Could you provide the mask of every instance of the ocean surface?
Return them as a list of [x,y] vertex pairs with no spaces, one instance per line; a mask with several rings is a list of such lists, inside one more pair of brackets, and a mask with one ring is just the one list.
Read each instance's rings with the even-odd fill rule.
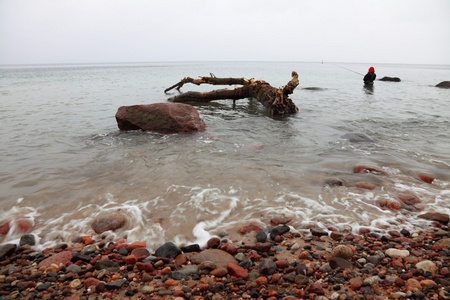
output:
[[[152,250],[166,242],[203,244],[211,237],[226,231],[231,239],[239,239],[238,228],[252,221],[267,225],[274,216],[291,219],[292,230],[306,230],[312,226],[357,232],[362,227],[381,233],[402,228],[418,230],[430,222],[416,217],[423,212],[450,212],[450,90],[434,87],[441,81],[450,80],[450,65],[410,65],[374,64],[378,79],[388,76],[401,78],[401,82],[376,81],[372,89],[364,88],[362,78],[371,64],[274,62],[159,62],[153,63],[11,66],[0,66],[0,226],[8,222],[12,228],[7,235],[0,236],[0,243],[17,242],[22,234],[16,229],[18,220],[25,220],[33,224],[29,232],[35,234],[41,248],[72,241],[83,234],[109,240],[144,241]],[[208,128],[205,132],[190,135],[182,134],[164,135],[142,131],[120,132],[114,116],[120,106],[164,102],[177,91],[165,95],[164,90],[187,76],[240,77],[262,79],[276,87],[282,87],[290,80],[292,70],[299,74],[300,84],[291,97],[300,110],[297,114],[281,119],[270,118],[265,108],[254,99],[224,100],[195,105]],[[97,236],[91,226],[94,218],[115,213],[127,216],[126,226],[119,230]],[[382,209],[379,204],[386,199],[396,201],[398,192],[417,196],[421,202],[414,207],[405,205],[399,210]],[[373,164],[384,168],[386,175],[354,174],[352,170],[357,164]],[[208,91],[222,87],[185,85],[181,91]],[[370,190],[355,187],[357,181],[373,182],[377,188]],[[338,178],[344,186],[332,187],[324,185],[327,180]],[[417,176],[423,174],[436,178],[431,185],[422,181]]]

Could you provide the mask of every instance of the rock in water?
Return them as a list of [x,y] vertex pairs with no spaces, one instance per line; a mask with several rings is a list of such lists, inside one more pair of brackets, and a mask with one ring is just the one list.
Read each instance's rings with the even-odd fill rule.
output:
[[444,224],[448,224],[450,220],[450,216],[448,214],[442,213],[432,212],[428,212],[430,213],[425,213],[418,216],[419,218],[436,221],[440,222]]
[[444,81],[440,82],[440,83],[436,85],[436,87],[443,88],[450,88],[450,81]]
[[110,216],[102,217],[95,219],[92,225],[93,228],[96,233],[99,234],[109,230],[115,230],[124,226],[126,221],[125,217],[121,215],[112,215]]
[[180,103],[154,103],[156,104],[143,105],[123,106],[119,108],[115,116],[120,130],[140,130],[157,132],[162,134],[179,133],[190,133],[204,131],[206,127],[205,123],[200,117],[197,110],[193,106]]
[[383,81],[395,82],[399,82],[401,81],[400,78],[396,77],[390,77],[386,76],[378,80]]

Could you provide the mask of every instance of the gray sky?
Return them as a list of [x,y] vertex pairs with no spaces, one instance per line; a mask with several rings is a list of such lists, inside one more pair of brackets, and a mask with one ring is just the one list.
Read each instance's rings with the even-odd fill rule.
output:
[[271,0],[39,0],[0,0],[0,64],[80,63],[115,62],[184,61],[318,61],[383,63],[450,64],[450,0],[327,0]]

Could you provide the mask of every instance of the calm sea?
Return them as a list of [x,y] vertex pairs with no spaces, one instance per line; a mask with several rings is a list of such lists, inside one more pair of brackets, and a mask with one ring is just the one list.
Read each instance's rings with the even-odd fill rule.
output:
[[[129,242],[139,240],[154,248],[169,240],[179,243],[204,242],[210,237],[226,230],[234,240],[241,225],[254,221],[266,224],[274,217],[292,218],[292,229],[301,230],[314,226],[325,229],[330,226],[357,232],[361,226],[381,233],[393,229],[416,229],[426,225],[427,221],[416,218],[419,213],[434,211],[450,214],[450,90],[433,87],[440,82],[450,79],[450,65],[403,65],[383,64],[373,65],[379,78],[384,76],[401,77],[401,83],[376,81],[372,90],[363,87],[362,76],[371,65],[367,64],[274,62],[173,62],[159,63],[22,66],[0,66],[0,224],[25,218],[34,224],[31,230],[39,239],[42,247],[70,241],[79,235],[95,235],[90,225],[95,217],[115,213],[127,216],[125,228],[104,236],[108,239],[126,238]],[[298,71],[300,84],[291,97],[299,108],[298,114],[279,120],[271,119],[262,105],[252,98],[235,102],[225,100],[196,106],[207,127],[206,132],[190,135],[163,135],[146,132],[119,132],[114,116],[119,106],[166,102],[168,97],[163,91],[186,76],[244,77],[262,79],[277,87],[286,85],[292,71]],[[415,210],[405,206],[399,211],[382,210],[379,206],[380,201],[394,199],[397,193],[408,193],[421,199]],[[388,175],[352,174],[353,166],[367,162],[383,167]],[[324,180],[337,177],[345,183],[342,187],[325,187]],[[22,234],[10,232],[7,236],[0,236],[0,243],[17,241]],[[354,186],[359,180],[377,184],[373,191]],[[212,90],[218,87],[187,85],[181,90]],[[432,185],[416,178],[421,173],[437,178]]]

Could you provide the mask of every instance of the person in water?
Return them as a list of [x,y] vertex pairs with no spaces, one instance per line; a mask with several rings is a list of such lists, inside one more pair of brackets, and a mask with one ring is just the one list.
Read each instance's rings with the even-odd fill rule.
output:
[[372,84],[375,79],[376,79],[376,75],[375,72],[374,67],[370,67],[367,74],[364,76],[363,80],[365,84]]

